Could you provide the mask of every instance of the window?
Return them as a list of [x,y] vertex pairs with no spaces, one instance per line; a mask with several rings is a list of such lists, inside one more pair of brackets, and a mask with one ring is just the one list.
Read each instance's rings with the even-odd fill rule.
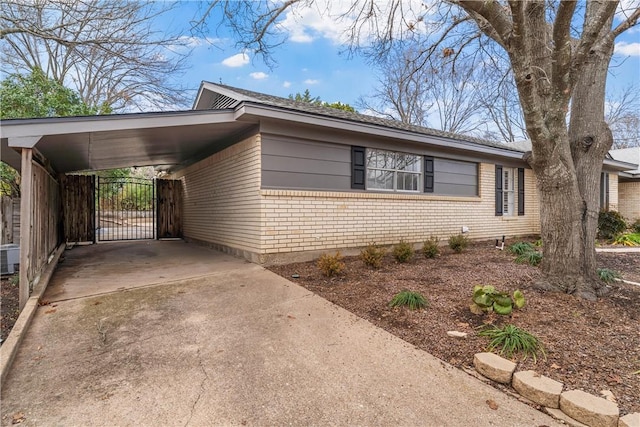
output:
[[393,191],[406,191],[417,192],[421,191],[422,157],[417,155],[374,149],[366,149],[366,188]]
[[512,216],[515,214],[514,209],[515,205],[514,188],[514,169],[510,168],[503,168],[503,172],[502,176],[503,180],[502,184],[503,194],[503,207],[502,211],[504,216]]
[[[524,168],[507,168],[500,165],[496,165],[495,181],[496,187],[495,200],[496,216],[513,216],[517,214],[519,216],[525,215],[525,172]],[[517,195],[515,191],[516,184],[515,183],[517,178]]]

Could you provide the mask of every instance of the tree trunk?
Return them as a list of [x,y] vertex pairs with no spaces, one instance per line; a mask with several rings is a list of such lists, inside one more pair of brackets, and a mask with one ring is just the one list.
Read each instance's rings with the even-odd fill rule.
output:
[[604,103],[607,72],[613,51],[613,40],[609,42],[593,48],[586,60],[575,73],[576,79],[572,99],[570,121],[568,131],[569,144],[560,144],[564,147],[570,147],[571,167],[562,161],[563,153],[553,157],[542,171],[537,171],[538,183],[541,193],[541,231],[544,244],[542,270],[545,278],[538,285],[542,288],[570,293],[593,301],[606,290],[597,273],[595,242],[599,210],[600,177],[605,156],[612,145],[613,139],[611,132],[604,119]]

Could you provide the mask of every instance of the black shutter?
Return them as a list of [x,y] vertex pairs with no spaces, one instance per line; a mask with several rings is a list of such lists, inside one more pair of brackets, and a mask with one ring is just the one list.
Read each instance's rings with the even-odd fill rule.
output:
[[351,149],[351,188],[365,190],[365,173],[366,169],[365,154],[365,147],[352,146]]
[[434,193],[434,158],[430,156],[424,156],[424,171],[425,169],[424,176],[424,192],[429,193]]
[[610,197],[609,178],[609,173],[605,173],[605,179],[604,177],[606,191],[605,198],[605,209],[608,210],[609,210],[610,201]]
[[496,190],[495,193],[495,216],[503,216],[503,187],[502,189],[503,180],[502,173],[504,168],[500,165],[496,165],[495,170],[495,186]]
[[518,215],[521,216],[525,215],[525,175],[524,168],[518,168],[518,175],[517,179],[518,191]]

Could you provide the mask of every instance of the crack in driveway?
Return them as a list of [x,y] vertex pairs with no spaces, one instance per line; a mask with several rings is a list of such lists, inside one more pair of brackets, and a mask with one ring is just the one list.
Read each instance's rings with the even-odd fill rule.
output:
[[198,348],[196,357],[198,358],[199,365],[201,369],[204,376],[200,384],[200,390],[193,404],[192,403],[189,419],[185,422],[184,427],[188,426],[192,419],[194,415],[196,407],[200,400],[205,389],[204,384],[209,380],[209,376],[204,366],[200,350],[200,348]]

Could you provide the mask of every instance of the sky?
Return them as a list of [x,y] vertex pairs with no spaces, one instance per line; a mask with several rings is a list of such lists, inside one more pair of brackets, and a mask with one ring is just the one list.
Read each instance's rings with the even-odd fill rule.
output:
[[[315,10],[307,9],[285,15],[283,29],[288,40],[272,50],[273,67],[269,67],[260,56],[255,56],[238,48],[229,31],[214,24],[220,21],[215,15],[205,33],[189,33],[189,22],[201,16],[201,4],[187,1],[179,4],[161,24],[172,31],[179,31],[189,38],[193,50],[188,61],[188,69],[182,79],[183,84],[195,93],[202,80],[206,80],[269,94],[286,97],[291,94],[301,93],[308,89],[312,96],[317,96],[327,102],[341,102],[356,106],[358,99],[372,93],[377,81],[373,68],[364,58],[356,56],[349,57],[343,44],[342,27],[328,18],[321,17]],[[631,84],[637,84],[640,91],[640,28],[636,27],[623,34],[616,40],[616,50],[609,73],[608,91],[619,91]],[[344,8],[347,2],[332,2]],[[410,0],[418,6],[422,3],[418,0]]]

